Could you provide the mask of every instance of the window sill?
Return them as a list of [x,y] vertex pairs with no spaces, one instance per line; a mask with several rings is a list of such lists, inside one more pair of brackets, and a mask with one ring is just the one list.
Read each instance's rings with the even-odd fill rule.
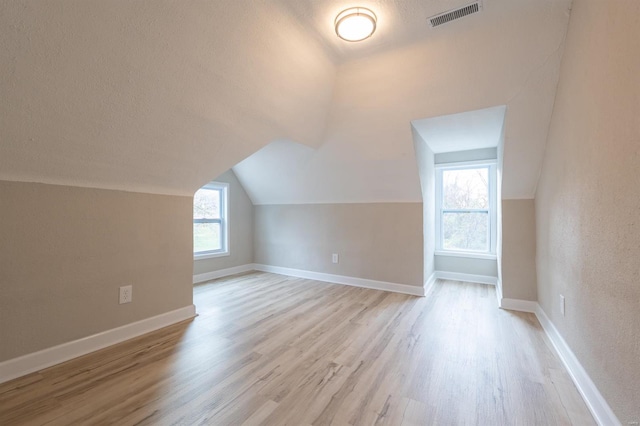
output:
[[225,252],[210,253],[200,254],[194,254],[194,260],[201,260],[213,258],[229,256],[231,252],[227,251]]
[[466,252],[454,251],[436,250],[434,255],[439,256],[456,257],[469,258],[491,260],[497,260],[497,255],[495,254]]

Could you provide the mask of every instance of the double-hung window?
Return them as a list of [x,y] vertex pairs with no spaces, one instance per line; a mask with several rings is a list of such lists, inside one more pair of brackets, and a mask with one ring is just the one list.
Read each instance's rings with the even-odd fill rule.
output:
[[206,185],[197,191],[194,196],[193,231],[194,253],[194,257],[198,259],[228,255],[228,231],[227,208],[228,184],[224,183],[213,182]]
[[497,227],[496,212],[496,161],[484,162],[454,163],[436,165],[436,252],[440,254],[453,254],[468,255],[472,257],[495,256],[496,250],[496,231]]

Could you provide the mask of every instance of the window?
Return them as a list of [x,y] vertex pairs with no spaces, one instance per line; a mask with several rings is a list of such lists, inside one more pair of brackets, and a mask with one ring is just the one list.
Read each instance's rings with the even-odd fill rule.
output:
[[472,162],[440,165],[436,165],[436,225],[437,237],[436,250],[448,254],[455,253],[471,255],[485,255],[494,256],[496,252],[496,169],[495,162]]
[[194,196],[193,231],[194,253],[194,257],[199,258],[207,258],[228,255],[228,232],[227,209],[227,200],[228,184],[213,182],[198,190]]

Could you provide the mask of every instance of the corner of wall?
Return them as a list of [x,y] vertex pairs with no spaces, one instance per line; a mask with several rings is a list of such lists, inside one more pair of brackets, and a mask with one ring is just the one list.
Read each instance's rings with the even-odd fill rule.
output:
[[229,255],[220,257],[198,260],[194,260],[193,265],[194,280],[201,280],[196,277],[213,276],[215,272],[254,263],[254,237],[253,226],[254,206],[241,183],[231,168],[229,170],[213,180],[229,184],[228,194],[229,200],[228,222],[229,230]]

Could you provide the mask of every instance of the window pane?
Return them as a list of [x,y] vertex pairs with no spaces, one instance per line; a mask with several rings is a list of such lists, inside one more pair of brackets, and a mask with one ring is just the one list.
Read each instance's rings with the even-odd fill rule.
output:
[[448,212],[443,214],[443,248],[449,250],[480,251],[485,252],[489,251],[488,231],[489,223],[489,214],[485,212],[464,213],[456,212]]
[[194,236],[194,252],[200,252],[205,251],[218,250],[222,248],[221,240],[220,223],[194,223],[194,228],[193,232]]
[[443,209],[489,209],[489,203],[488,174],[489,170],[487,167],[458,170],[443,170]]
[[220,203],[221,191],[214,189],[199,189],[194,196],[194,219],[200,219],[207,218],[205,219],[220,218]]

